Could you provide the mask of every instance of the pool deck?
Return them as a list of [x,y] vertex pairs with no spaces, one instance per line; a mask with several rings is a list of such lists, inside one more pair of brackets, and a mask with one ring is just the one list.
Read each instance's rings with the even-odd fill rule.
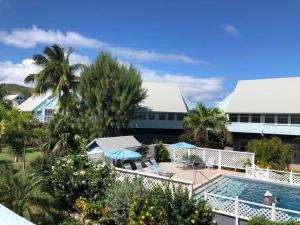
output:
[[[195,170],[192,168],[185,169],[178,167],[175,163],[171,162],[163,162],[159,164],[161,165],[160,166],[167,169],[171,169],[174,174],[171,178],[176,179],[187,181],[194,183],[195,187],[196,187],[200,186],[213,179],[221,175],[230,175],[234,176],[245,177],[245,173],[241,172],[235,172],[234,170],[224,169],[218,170],[220,169],[213,169],[195,168]],[[150,172],[150,171],[147,167],[145,172]]]

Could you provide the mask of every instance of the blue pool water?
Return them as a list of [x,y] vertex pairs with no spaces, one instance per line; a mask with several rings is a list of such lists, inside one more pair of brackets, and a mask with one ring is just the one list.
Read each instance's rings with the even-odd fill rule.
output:
[[279,196],[280,202],[277,207],[300,211],[300,187],[296,187],[289,185],[276,184],[268,182],[239,178],[226,176],[222,176],[222,177],[211,183],[203,187],[202,191],[206,190],[210,193],[231,197],[239,196],[240,199],[254,202],[259,203],[263,203],[263,196],[266,191],[270,191],[272,194],[272,202],[275,196]]

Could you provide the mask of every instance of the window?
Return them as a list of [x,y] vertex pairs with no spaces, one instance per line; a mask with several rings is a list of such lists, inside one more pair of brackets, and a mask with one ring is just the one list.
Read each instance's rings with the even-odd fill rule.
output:
[[138,117],[136,117],[140,120],[146,120],[146,114],[144,113],[138,113]]
[[156,117],[154,113],[149,113],[148,116],[148,120],[155,120],[155,116]]
[[175,119],[175,115],[173,114],[168,114],[168,120],[174,120]]
[[183,114],[177,114],[177,121],[182,121],[184,116]]
[[241,140],[240,143],[240,151],[248,151],[249,147],[249,142],[244,140]]
[[249,121],[249,114],[240,114],[240,122],[248,123]]
[[277,116],[277,123],[280,124],[288,124],[288,115],[280,114]]
[[159,120],[166,120],[166,114],[162,113],[159,113]]
[[300,124],[300,114],[295,114],[297,115],[291,115],[291,124]]
[[45,116],[44,120],[47,122],[51,120],[53,118],[54,110],[52,109],[45,109]]
[[275,123],[275,115],[273,114],[269,114],[265,115],[265,123]]
[[238,114],[229,114],[229,120],[232,122],[238,122]]
[[254,123],[260,123],[261,122],[260,117],[260,115],[258,114],[252,114],[251,117],[251,122]]

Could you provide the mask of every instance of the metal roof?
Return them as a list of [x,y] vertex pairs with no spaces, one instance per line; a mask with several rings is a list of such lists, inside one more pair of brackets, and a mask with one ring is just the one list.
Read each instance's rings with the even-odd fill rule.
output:
[[0,224],[7,225],[34,225],[34,224],[22,217],[12,211],[1,204],[0,205]]
[[135,136],[119,136],[117,137],[113,137],[97,138],[90,142],[87,146],[87,148],[88,148],[94,144],[95,144],[101,148],[104,151],[115,149],[125,148],[128,149],[136,149],[141,147],[142,145],[133,137]]
[[250,80],[245,80],[239,81],[234,91],[231,96],[231,99],[226,110],[226,113],[288,113],[292,114],[296,113],[300,113],[300,77],[292,77],[288,78],[276,78],[272,79]]
[[140,111],[146,111],[163,112],[186,113],[188,111],[180,90],[177,84],[172,83],[152,82],[143,82],[142,86],[147,90],[147,96],[144,101],[140,103]]
[[46,94],[40,95],[33,95],[17,107],[22,111],[32,111],[34,110],[42,103],[47,99],[52,96],[52,92],[48,91]]

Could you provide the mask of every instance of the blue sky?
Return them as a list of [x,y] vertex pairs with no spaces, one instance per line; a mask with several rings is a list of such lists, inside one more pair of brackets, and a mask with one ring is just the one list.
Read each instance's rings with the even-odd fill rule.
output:
[[300,74],[300,1],[266,0],[259,1],[215,0],[191,1],[177,0],[162,1],[156,0],[148,1],[144,0],[76,1],[34,1],[0,0],[0,81],[22,83],[26,74],[39,70],[32,63],[30,59],[34,53],[41,52],[46,45],[57,43],[63,46],[73,46],[75,53],[72,61],[88,63],[92,62],[100,51],[104,50],[109,51],[121,61],[125,63],[130,62],[136,64],[141,71],[144,80],[152,81],[173,82],[178,83],[185,97],[192,102],[203,101],[210,104],[221,99],[233,90],[238,80],[263,78],[296,76]]

